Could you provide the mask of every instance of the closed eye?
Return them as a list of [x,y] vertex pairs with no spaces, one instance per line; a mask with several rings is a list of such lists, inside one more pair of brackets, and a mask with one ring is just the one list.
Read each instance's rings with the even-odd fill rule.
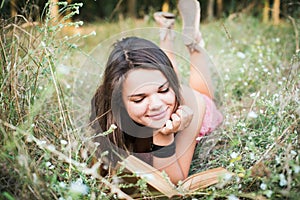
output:
[[167,88],[162,88],[157,92],[162,93],[167,93],[169,91],[169,87],[165,87]]
[[135,103],[139,103],[143,101],[145,97],[142,97],[142,98],[130,100],[133,101]]

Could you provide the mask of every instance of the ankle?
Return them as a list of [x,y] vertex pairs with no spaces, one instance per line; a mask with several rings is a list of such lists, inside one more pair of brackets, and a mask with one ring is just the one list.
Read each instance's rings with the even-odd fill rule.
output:
[[157,12],[155,13],[154,14],[154,18],[156,22],[159,26],[160,28],[159,32],[160,36],[160,40],[162,41],[167,40],[174,40],[175,35],[174,32],[175,16],[174,14],[166,12]]
[[203,50],[205,46],[205,43],[202,37],[202,35],[200,31],[198,31],[193,41],[192,39],[190,43],[187,43],[185,44],[189,51],[191,53],[195,51],[196,51],[200,52],[202,48]]

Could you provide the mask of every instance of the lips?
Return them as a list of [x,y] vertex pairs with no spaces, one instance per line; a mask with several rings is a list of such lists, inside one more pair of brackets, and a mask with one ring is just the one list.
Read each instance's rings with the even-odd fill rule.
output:
[[160,120],[164,118],[165,118],[165,117],[167,113],[168,108],[160,112],[149,115],[147,116],[153,120]]

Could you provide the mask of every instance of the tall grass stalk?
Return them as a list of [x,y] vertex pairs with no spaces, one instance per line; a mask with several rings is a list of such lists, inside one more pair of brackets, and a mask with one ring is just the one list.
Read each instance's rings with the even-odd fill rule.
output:
[[[67,197],[77,198],[99,193],[103,190],[114,191],[111,195],[115,194],[126,196],[121,190],[98,174],[98,168],[101,163],[101,158],[92,163],[91,154],[87,157],[81,156],[82,151],[88,152],[96,148],[87,142],[81,141],[72,122],[70,107],[71,101],[70,96],[66,95],[67,88],[62,85],[56,67],[65,62],[71,52],[77,48],[76,42],[85,37],[78,34],[68,36],[64,35],[65,28],[77,29],[83,22],[73,22],[69,19],[79,12],[79,8],[83,4],[75,4],[69,5],[65,2],[58,3],[60,7],[60,17],[51,18],[49,9],[52,5],[49,0],[41,17],[41,22],[37,24],[27,21],[23,16],[17,16],[13,19],[1,21],[1,36],[0,40],[1,48],[1,63],[0,86],[1,90],[0,127],[0,141],[1,151],[0,155],[1,179],[0,186],[1,198],[14,199],[57,199]],[[70,82],[73,77],[63,77]],[[95,185],[92,189],[87,184]],[[96,185],[104,185],[101,189]],[[105,195],[107,199],[110,195]]]

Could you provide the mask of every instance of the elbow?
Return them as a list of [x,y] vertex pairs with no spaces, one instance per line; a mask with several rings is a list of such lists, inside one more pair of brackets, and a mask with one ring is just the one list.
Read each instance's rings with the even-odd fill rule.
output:
[[174,173],[174,171],[172,175],[169,175],[169,177],[172,183],[176,185],[177,185],[179,181],[182,181],[186,179],[187,177],[188,176],[181,173],[183,172]]

